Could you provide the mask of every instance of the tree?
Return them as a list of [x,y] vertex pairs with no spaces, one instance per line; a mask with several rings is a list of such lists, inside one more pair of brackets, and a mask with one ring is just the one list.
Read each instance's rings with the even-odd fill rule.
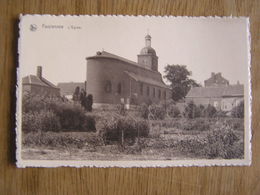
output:
[[74,91],[72,99],[75,101],[79,101],[80,97],[80,88],[78,85],[75,89],[75,91]]
[[170,83],[170,84],[172,91],[172,98],[175,102],[176,101],[183,99],[187,94],[191,87],[197,87],[200,85],[198,84],[197,84],[195,80],[188,78],[191,76],[191,72],[187,70],[186,66],[182,65],[168,65],[165,67],[165,71],[164,71],[166,75],[163,77],[166,78]]
[[93,96],[94,95],[90,94],[86,97],[86,110],[90,112],[92,111],[93,100]]
[[81,106],[85,108],[86,110],[86,104],[87,100],[86,95],[86,91],[83,89],[82,88],[80,93],[79,97],[80,95],[80,100]]

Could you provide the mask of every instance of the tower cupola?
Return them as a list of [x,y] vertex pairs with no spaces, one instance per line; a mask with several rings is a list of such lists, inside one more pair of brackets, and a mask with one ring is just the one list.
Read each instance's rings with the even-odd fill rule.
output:
[[145,37],[145,46],[147,47],[151,47],[151,37],[148,33]]
[[138,56],[138,63],[145,67],[145,68],[150,69],[156,71],[158,71],[158,57],[156,56],[156,52],[151,46],[151,37],[148,33],[145,37],[145,47],[141,49],[140,54]]

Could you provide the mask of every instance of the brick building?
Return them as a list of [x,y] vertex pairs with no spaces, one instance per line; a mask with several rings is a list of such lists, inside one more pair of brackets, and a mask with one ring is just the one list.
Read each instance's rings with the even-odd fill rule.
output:
[[60,96],[60,89],[53,84],[42,76],[42,68],[43,67],[39,66],[37,68],[37,74],[35,75],[29,75],[23,78],[22,81],[22,85],[23,93],[28,93],[38,95],[53,97]]
[[163,82],[161,73],[158,70],[158,58],[155,51],[151,46],[151,36],[147,35],[145,38],[145,47],[143,48],[138,56],[138,61],[137,63],[119,56],[103,51],[98,53],[94,56],[87,58],[87,93],[93,95],[94,106],[109,104],[116,104],[123,103],[127,105],[133,104],[137,104],[162,101],[170,98],[171,92],[167,85]]

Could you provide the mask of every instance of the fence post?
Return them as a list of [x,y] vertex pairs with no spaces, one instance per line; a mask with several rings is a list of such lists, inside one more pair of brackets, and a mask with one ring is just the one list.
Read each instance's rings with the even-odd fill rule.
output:
[[121,145],[124,146],[124,129],[122,129],[121,132]]

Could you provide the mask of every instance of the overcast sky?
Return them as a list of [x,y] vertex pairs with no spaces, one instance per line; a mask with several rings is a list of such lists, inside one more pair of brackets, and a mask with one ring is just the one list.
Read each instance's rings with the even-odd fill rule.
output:
[[[194,18],[172,17],[168,18],[158,17],[65,17],[35,16],[37,17],[25,16],[20,25],[21,29],[20,52],[20,64],[22,77],[31,74],[35,74],[37,66],[43,66],[43,76],[47,79],[55,84],[62,82],[82,82],[86,80],[86,57],[95,55],[97,51],[106,51],[126,58],[136,62],[137,56],[145,44],[144,39],[148,29],[152,39],[152,46],[156,51],[159,61],[159,70],[164,76],[164,67],[168,64],[177,64],[186,65],[188,70],[192,71],[192,78],[202,84],[205,79],[209,78],[212,72],[222,72],[222,75],[232,83],[236,83],[238,80],[242,83],[246,83],[248,76],[247,20],[244,18],[237,18],[233,19],[229,18],[218,19],[210,18]],[[63,26],[63,28],[46,28],[50,25],[54,25]],[[33,31],[29,27],[33,24],[37,29]],[[78,27],[81,29],[72,29],[71,26]]]

